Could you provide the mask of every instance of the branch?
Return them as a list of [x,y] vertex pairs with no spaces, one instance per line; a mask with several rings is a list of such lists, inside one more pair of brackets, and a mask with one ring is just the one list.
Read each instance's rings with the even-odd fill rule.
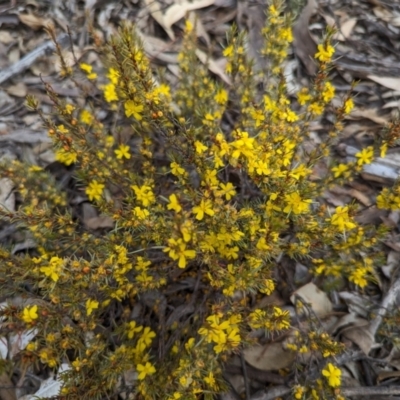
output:
[[[389,395],[400,395],[400,386],[376,386],[372,387],[346,387],[340,388],[340,394],[344,396],[362,396],[367,397]],[[262,391],[257,393],[251,397],[251,400],[273,400],[277,397],[286,395],[291,392],[290,388],[286,386],[277,386],[266,391]]]
[[[48,40],[40,46],[34,50],[27,54],[17,62],[6,69],[0,72],[0,85],[12,77],[19,74],[31,66],[36,60],[45,55],[49,55],[55,48],[55,44],[52,40]],[[59,44],[63,46],[67,43],[67,39],[69,38],[68,34],[64,33],[59,35],[56,39]]]
[[379,327],[383,318],[388,310],[389,310],[396,300],[397,296],[400,291],[400,277],[398,277],[394,283],[390,288],[387,294],[382,301],[380,307],[374,320],[370,322],[369,330],[374,337]]

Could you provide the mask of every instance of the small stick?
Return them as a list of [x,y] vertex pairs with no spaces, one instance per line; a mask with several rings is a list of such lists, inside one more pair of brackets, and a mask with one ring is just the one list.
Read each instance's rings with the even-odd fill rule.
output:
[[250,394],[249,381],[247,371],[246,363],[243,352],[241,350],[240,356],[241,366],[244,379],[245,391],[246,400],[250,400]]
[[379,328],[386,313],[392,306],[396,300],[397,296],[400,291],[400,277],[398,277],[394,283],[390,288],[388,292],[382,301],[380,307],[374,320],[370,322],[369,330],[374,337]]
[[[55,45],[52,40],[48,40],[40,46],[34,50],[27,54],[17,62],[4,70],[0,72],[0,85],[12,77],[19,74],[28,68],[39,58],[45,55],[49,55],[55,49]],[[57,43],[64,45],[66,44],[68,38],[68,34],[64,33],[57,36]]]
[[374,387],[345,387],[340,390],[341,394],[345,396],[363,396],[370,397],[374,396],[395,395],[400,395],[400,386],[376,386]]
[[[371,397],[389,395],[400,395],[400,386],[377,386],[373,387],[344,387],[340,388],[340,394],[344,396],[358,396]],[[255,394],[250,400],[273,400],[277,397],[280,397],[288,394],[292,390],[286,386],[278,386],[270,389],[268,392],[262,391]]]

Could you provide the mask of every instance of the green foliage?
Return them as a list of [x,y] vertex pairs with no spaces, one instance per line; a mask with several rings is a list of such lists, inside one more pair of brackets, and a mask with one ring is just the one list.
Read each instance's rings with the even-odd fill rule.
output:
[[[393,129],[389,129],[383,142],[357,153],[355,162],[329,166],[327,175],[317,176],[315,166],[327,158],[342,129],[344,117],[354,106],[349,93],[337,110],[327,141],[309,151],[305,143],[309,137],[309,122],[325,112],[336,92],[327,77],[333,52],[329,33],[318,49],[319,72],[311,89],[302,89],[295,98],[287,89],[282,68],[292,38],[290,14],[284,13],[278,1],[270,6],[263,53],[268,61],[265,72],[255,73],[245,51],[245,34],[231,30],[223,54],[227,59],[225,84],[210,76],[206,64],[199,63],[194,28],[187,22],[179,61],[181,74],[178,85],[172,88],[153,72],[132,26],[124,26],[103,50],[105,70],[98,72],[84,63],[77,72],[65,67],[62,76],[75,82],[87,103],[65,103],[49,86],[45,87],[54,107],[51,115],[44,115],[35,99],[28,99],[28,106],[40,114],[56,149],[56,158],[72,171],[78,188],[97,208],[100,214],[111,218],[115,227],[101,235],[91,232],[72,211],[68,196],[48,172],[37,166],[15,162],[1,167],[2,174],[14,181],[22,202],[17,211],[1,210],[2,217],[28,231],[37,243],[35,253],[13,255],[7,247],[0,251],[0,281],[2,294],[13,300],[17,295],[25,301],[0,310],[10,333],[34,328],[38,334],[22,353],[21,362],[30,367],[38,363],[52,369],[67,361],[72,368],[63,375],[62,395],[70,399],[98,399],[124,391],[136,399],[209,399],[226,388],[221,376],[222,364],[231,356],[261,338],[290,330],[290,314],[277,306],[251,310],[249,295],[271,294],[276,286],[272,276],[278,259],[301,260],[316,276],[323,276],[326,284],[340,284],[346,280],[363,289],[373,279],[376,265],[381,259],[379,241],[386,233],[374,226],[359,226],[355,221],[356,205],[328,209],[319,197],[326,187],[350,179],[393,139]],[[327,359],[340,351],[342,347],[313,323],[300,344],[301,349]],[[321,380],[296,387],[295,396],[300,392],[336,398],[341,371],[330,362],[320,374]],[[99,118],[98,109],[106,110],[113,123],[112,128]],[[124,140],[118,126],[130,126],[130,140]],[[84,72],[87,84],[76,78]]]

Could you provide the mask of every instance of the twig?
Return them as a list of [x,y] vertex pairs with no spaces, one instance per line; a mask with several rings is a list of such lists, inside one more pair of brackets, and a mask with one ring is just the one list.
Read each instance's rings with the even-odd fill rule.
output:
[[249,399],[252,400],[273,400],[278,397],[280,397],[286,395],[291,392],[290,388],[286,386],[278,386],[267,390],[269,391],[268,392],[262,391],[258,392],[253,396]]
[[369,397],[371,396],[396,395],[400,395],[400,386],[376,386],[374,387],[351,387],[345,388],[345,387],[340,390],[341,394],[345,396],[365,396]]
[[[250,365],[246,365],[247,377],[251,380],[255,380],[259,382],[264,384],[269,383],[277,385],[283,385],[286,383],[286,379],[282,376],[277,373],[272,373],[274,372],[260,370],[255,368]],[[229,374],[234,375],[238,375],[242,374],[242,368],[236,365],[229,364],[223,369]]]
[[[400,386],[376,386],[374,387],[344,387],[340,389],[340,394],[344,396],[363,396],[370,397],[374,396],[393,395],[400,395]],[[251,400],[271,400],[288,394],[292,390],[286,386],[277,386],[266,391],[262,391],[257,393],[251,397]]]
[[400,291],[400,277],[398,277],[394,283],[390,288],[387,294],[384,298],[380,306],[376,316],[373,321],[370,322],[369,330],[374,337],[386,313],[391,307],[396,300],[397,296]]
[[241,350],[240,356],[241,366],[244,379],[245,390],[246,400],[250,400],[250,394],[249,381],[248,377],[246,364],[243,352]]
[[[52,40],[48,40],[40,46],[34,50],[27,54],[17,62],[6,69],[0,72],[0,85],[12,77],[19,74],[28,68],[39,58],[45,55],[49,55],[55,49],[55,45]],[[68,34],[64,33],[57,36],[57,41],[60,45],[64,46],[67,42]]]

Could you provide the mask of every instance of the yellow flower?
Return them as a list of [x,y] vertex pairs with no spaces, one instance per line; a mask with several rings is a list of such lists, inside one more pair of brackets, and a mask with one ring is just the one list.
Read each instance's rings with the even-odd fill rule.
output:
[[208,376],[205,377],[204,380],[208,386],[212,388],[213,389],[217,389],[216,382],[214,376],[212,372],[209,372]]
[[368,146],[368,147],[363,149],[362,151],[355,154],[356,157],[358,158],[357,163],[360,167],[361,166],[365,164],[369,164],[373,161],[374,155],[374,150],[372,146]]
[[131,187],[134,191],[138,201],[142,202],[142,204],[146,207],[153,203],[155,200],[155,196],[153,192],[151,187],[147,185],[144,185],[140,187],[136,185],[131,186]]
[[294,393],[295,399],[300,400],[303,398],[303,394],[305,393],[305,388],[302,386],[296,385],[294,388]]
[[230,200],[232,197],[236,195],[236,191],[235,188],[231,182],[226,183],[228,184],[220,183],[219,187],[220,186],[222,190],[219,193],[223,196],[225,196],[226,200]]
[[51,278],[54,282],[57,282],[59,279],[59,275],[57,271],[55,270],[54,266],[50,265],[51,266],[44,266],[40,268],[40,271],[44,273],[46,276]]
[[156,336],[155,332],[151,331],[152,330],[148,327],[145,327],[145,328],[138,341],[138,347],[142,349],[146,349],[145,348],[150,346],[154,337]]
[[55,256],[50,259],[49,264],[48,266],[44,266],[40,268],[40,271],[44,273],[47,277],[49,277],[55,282],[57,282],[59,278],[59,275],[64,264],[64,260],[61,258]]
[[218,104],[223,105],[228,101],[228,94],[226,90],[224,89],[220,89],[214,97],[214,99]]
[[181,243],[178,248],[177,251],[178,263],[178,267],[182,269],[186,267],[187,260],[185,259],[192,259],[196,257],[196,253],[195,250],[186,250],[186,243]]
[[301,214],[306,212],[309,210],[309,206],[312,200],[310,199],[302,200],[301,197],[298,192],[293,192],[293,193],[286,195],[285,196],[286,206],[283,210],[283,212],[288,213]]
[[29,172],[40,172],[45,170],[41,167],[37,165],[33,165],[29,167]]
[[65,108],[64,112],[69,115],[71,115],[71,114],[75,108],[76,107],[70,104],[67,104],[65,107]]
[[62,149],[57,150],[55,154],[55,159],[61,163],[67,166],[68,166],[76,162],[77,160],[77,154],[70,151],[65,151],[65,150],[61,148]]
[[228,46],[228,47],[224,49],[223,54],[225,57],[229,57],[233,54],[234,50],[234,49],[233,45],[232,45]]
[[131,155],[129,151],[130,149],[128,145],[121,144],[118,149],[117,149],[114,151],[117,157],[117,159],[121,159],[123,158],[130,159],[131,157]]
[[136,326],[136,321],[129,321],[127,329],[128,333],[127,335],[129,339],[132,339],[134,337],[135,333],[139,332],[143,330],[143,326]]
[[298,101],[300,105],[304,105],[311,100],[312,96],[309,93],[307,88],[303,88],[299,91],[297,95]]
[[318,104],[317,102],[314,102],[309,105],[308,110],[311,113],[317,115],[317,116],[322,114],[324,110],[324,108],[322,104]]
[[334,177],[337,178],[343,175],[345,176],[348,174],[346,174],[349,170],[349,169],[348,165],[344,164],[340,164],[337,166],[332,168],[332,172],[334,173]]
[[334,387],[332,388],[339,387],[341,383],[341,370],[337,367],[332,364],[333,363],[328,363],[328,364],[325,369],[322,370],[322,374],[327,378],[329,386]]
[[318,51],[315,55],[315,58],[322,62],[329,62],[331,59],[335,51],[334,47],[329,44],[326,45],[320,44],[318,46]]
[[343,231],[347,229],[352,229],[356,227],[357,225],[353,222],[351,220],[349,215],[348,214],[348,206],[343,206],[345,207],[338,206],[335,213],[330,219],[330,223],[335,226],[338,226],[339,230]]
[[90,201],[97,200],[101,199],[101,196],[103,192],[105,185],[100,183],[95,180],[93,181],[92,181],[86,189],[85,193],[87,194]]
[[155,373],[156,371],[155,367],[150,363],[148,362],[147,361],[145,365],[141,364],[138,364],[137,366],[137,370],[139,374],[138,377],[139,380],[144,380],[147,375],[151,375]]
[[176,176],[183,175],[185,173],[185,169],[181,167],[178,163],[174,162],[173,161],[170,165],[172,174]]
[[185,25],[185,32],[188,33],[192,32],[193,30],[193,25],[191,21],[187,19],[186,18]]
[[204,144],[199,141],[195,141],[196,153],[201,154],[205,151],[207,150],[207,146],[204,145]]
[[118,96],[117,94],[115,85],[113,83],[109,83],[102,88],[104,93],[104,97],[107,102],[110,103],[118,100]]
[[196,257],[196,250],[186,250],[186,244],[180,239],[177,240],[173,238],[168,240],[168,246],[163,249],[164,252],[168,252],[169,257],[170,257],[174,260],[178,260],[178,268],[185,268],[187,263],[187,259],[192,259]]
[[99,302],[95,300],[88,299],[86,302],[86,312],[87,316],[90,316],[92,314],[93,310],[98,308],[99,304]]
[[134,208],[133,213],[139,220],[143,220],[147,218],[149,215],[149,211],[147,209],[143,209],[137,206],[137,207]]
[[383,158],[385,157],[388,149],[388,143],[385,141],[384,141],[381,146],[380,149],[380,157]]
[[90,125],[93,121],[93,117],[91,113],[87,110],[82,110],[80,114],[80,121],[85,124]]
[[90,65],[85,63],[81,63],[80,66],[81,70],[85,71],[88,79],[92,80],[97,78],[97,74],[93,72],[92,73],[93,67]]
[[351,99],[347,99],[344,104],[344,112],[345,114],[349,114],[352,110],[354,108],[354,104],[353,99],[349,98]]
[[286,41],[290,44],[293,40],[293,35],[291,27],[285,27],[278,30],[278,36],[280,40]]
[[81,69],[87,73],[91,73],[93,68],[91,65],[85,63],[81,63],[80,66]]
[[140,121],[143,118],[141,114],[140,114],[143,110],[144,109],[143,105],[135,103],[133,100],[129,100],[124,104],[125,110],[125,115],[128,117],[133,116],[136,120]]
[[335,95],[335,88],[330,82],[326,82],[325,85],[322,95],[323,100],[327,103],[333,99]]
[[24,308],[22,316],[22,320],[26,323],[31,323],[38,318],[38,313],[37,315],[38,306],[36,305],[34,305],[30,307],[28,306]]
[[357,268],[353,271],[352,271],[349,277],[349,280],[354,283],[358,286],[362,288],[363,288],[368,285],[368,281],[366,278],[368,272],[366,268]]
[[195,207],[193,207],[193,213],[196,214],[196,219],[201,221],[204,217],[204,213],[205,214],[212,216],[216,213],[214,211],[212,208],[212,204],[211,200],[206,200],[202,199],[200,205]]
[[299,118],[297,114],[291,110],[288,110],[286,114],[286,120],[289,122],[296,122]]
[[108,74],[106,75],[109,79],[113,85],[117,85],[119,80],[120,75],[118,71],[116,69],[112,68],[110,68]]
[[170,210],[175,210],[178,214],[182,209],[182,208],[175,194],[171,194],[169,197],[170,202],[167,206],[167,209]]

